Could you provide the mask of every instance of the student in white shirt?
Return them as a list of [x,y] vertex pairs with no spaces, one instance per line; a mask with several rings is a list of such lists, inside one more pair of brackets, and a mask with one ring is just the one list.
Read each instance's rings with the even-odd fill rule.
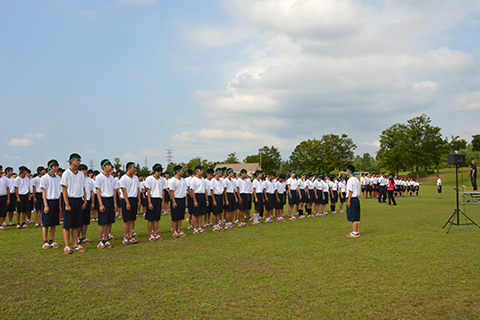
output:
[[5,229],[3,225],[5,221],[10,203],[10,193],[9,180],[6,178],[2,176],[3,172],[3,168],[0,164],[0,231],[5,231]]
[[237,227],[232,223],[235,216],[235,212],[237,209],[238,195],[237,193],[236,180],[234,180],[234,174],[233,169],[229,168],[226,170],[227,178],[223,181],[227,191],[226,210],[227,210],[225,218],[226,224],[225,229],[234,229]]
[[307,197],[306,188],[306,184],[305,182],[306,174],[307,173],[303,172],[300,174],[300,178],[298,181],[299,186],[298,203],[298,207],[299,219],[305,219],[306,217],[303,213],[304,205],[308,196]]
[[285,185],[284,183],[286,179],[286,175],[282,173],[282,174],[279,175],[278,179],[275,183],[276,192],[277,200],[274,207],[275,209],[275,215],[277,219],[277,221],[286,221],[283,217],[283,210],[285,203]]
[[238,225],[240,227],[245,227],[249,225],[245,221],[245,217],[247,216],[249,197],[248,182],[249,184],[250,179],[246,177],[247,173],[246,169],[242,169],[240,172],[240,176],[237,182],[237,192],[239,197],[238,210],[239,211],[238,216],[239,220]]
[[139,180],[137,176],[137,170],[134,162],[128,162],[126,165],[126,173],[119,181],[122,212],[124,224],[123,225],[123,234],[124,238],[122,242],[125,245],[138,243],[133,234],[134,224],[136,220],[137,213],[141,206],[141,198],[139,187]]
[[14,181],[15,179],[12,177],[13,173],[13,168],[9,167],[5,168],[5,174],[4,179],[7,179],[10,192],[10,202],[8,206],[7,207],[7,212],[9,220],[8,226],[14,226],[13,218],[16,207],[16,199]]
[[186,213],[188,210],[188,224],[187,229],[191,230],[194,229],[193,222],[193,215],[191,211],[192,211],[193,203],[190,193],[189,189],[190,187],[190,181],[193,177],[194,174],[192,169],[188,169],[187,172],[187,178],[186,176],[185,181],[187,188],[187,198]]
[[193,218],[194,231],[193,234],[201,234],[208,232],[202,228],[202,220],[206,213],[206,209],[208,200],[208,195],[205,184],[205,179],[203,179],[203,175],[204,171],[202,166],[195,166],[194,176],[190,180],[189,194],[192,200],[192,205],[189,209],[189,213],[192,214]]
[[272,219],[273,213],[273,209],[277,199],[276,187],[274,182],[273,181],[276,175],[274,172],[269,172],[267,178],[264,183],[265,193],[266,197],[265,206],[266,211],[265,214],[266,218],[265,223],[272,223],[275,221],[273,220]]
[[41,208],[43,203],[42,196],[42,191],[40,187],[40,180],[46,172],[45,168],[43,166],[39,166],[38,168],[37,166],[37,176],[31,180],[31,184],[33,188],[34,203],[35,217],[35,227],[37,227],[41,226]]
[[305,209],[307,218],[308,217],[313,217],[312,210],[312,205],[314,201],[315,197],[314,189],[314,185],[313,181],[314,177],[313,173],[309,173],[306,180],[305,181],[305,189],[306,197],[305,201],[306,205],[306,209]]
[[344,208],[344,204],[346,200],[346,187],[345,178],[343,175],[340,177],[340,181],[338,184],[339,192],[338,192],[340,200],[340,213],[347,213],[343,210]]
[[170,173],[169,171],[165,171],[162,178],[163,178],[165,183],[164,188],[165,192],[164,193],[165,198],[163,200],[163,205],[162,203],[163,210],[163,214],[166,215],[170,213],[169,207],[170,199],[168,189],[169,179]]
[[87,175],[88,168],[85,164],[81,164],[77,169],[84,174],[85,178],[85,189],[87,204],[83,212],[83,225],[80,232],[80,243],[84,243],[88,244],[92,241],[86,237],[88,226],[90,223],[91,215],[91,211],[94,207],[94,203],[91,201],[94,197],[94,193],[95,185],[93,181]]
[[211,190],[212,200],[213,227],[213,232],[223,231],[224,229],[220,227],[220,222],[221,216],[223,209],[223,204],[227,197],[226,193],[226,189],[223,184],[220,180],[223,173],[221,168],[217,168],[214,178],[212,180]]
[[352,222],[352,232],[345,236],[352,238],[360,237],[359,229],[360,219],[360,203],[358,197],[360,194],[360,184],[358,180],[355,176],[355,168],[352,164],[347,167],[347,174],[349,177],[346,188],[348,196],[347,197],[347,220]]
[[98,227],[99,225],[98,233],[99,241],[97,247],[99,249],[110,248],[114,246],[107,241],[116,239],[110,236],[112,225],[115,221],[115,213],[118,209],[119,203],[117,202],[118,184],[112,174],[113,166],[109,159],[104,159],[99,163],[103,171],[95,177],[95,185],[98,207]]
[[145,180],[144,185],[146,189],[147,201],[148,204],[145,216],[145,218],[148,222],[147,221],[147,226],[149,234],[149,241],[163,240],[163,237],[160,236],[159,229],[159,222],[161,218],[162,202],[164,195],[165,179],[162,178],[162,173],[163,169],[161,165],[157,163],[152,167],[153,175],[148,176]]
[[[30,206],[29,201],[31,196],[30,189],[30,180],[27,176],[28,168],[22,165],[19,169],[19,175],[16,177],[14,182],[16,199],[17,201],[17,229],[24,228],[24,229],[29,228],[25,222],[28,212],[30,212]],[[19,223],[21,219],[21,224]]]
[[54,248],[58,248],[59,244],[54,241],[55,230],[57,225],[59,225],[59,213],[61,210],[61,194],[62,188],[60,184],[62,179],[56,175],[59,165],[57,160],[53,159],[47,162],[48,173],[42,176],[40,180],[39,188],[42,194],[42,207],[41,211],[42,217],[42,231],[44,243],[42,248],[45,249]]
[[204,227],[209,227],[213,226],[211,222],[212,209],[213,199],[211,194],[212,186],[212,180],[214,175],[214,171],[212,168],[208,168],[206,172],[207,172],[207,177],[205,181],[205,185],[206,191],[208,195],[207,200],[208,204],[206,208],[206,214],[204,217]]
[[172,230],[173,232],[172,236],[176,238],[182,236],[186,236],[181,227],[181,223],[185,217],[186,202],[187,190],[187,186],[185,181],[182,177],[184,170],[182,166],[176,165],[173,170],[173,177],[169,181],[169,191],[171,207]]
[[441,199],[442,193],[442,183],[440,178],[439,175],[436,175],[437,190],[439,195],[438,199]]
[[337,214],[336,209],[336,204],[338,200],[338,188],[337,177],[333,175],[332,174],[329,184],[329,188],[331,203],[330,208],[331,206],[331,213],[333,214]]
[[[73,153],[69,157],[70,168],[63,173],[61,181],[63,197],[63,206],[64,218],[63,231],[65,246],[64,251],[66,254],[70,254],[74,251],[83,252],[87,250],[78,244],[79,234],[83,224],[83,210],[87,206],[85,188],[85,176],[78,170],[81,160],[80,154]],[[72,236],[73,247],[70,249],[70,233]]]
[[293,171],[290,171],[290,177],[286,182],[288,189],[289,206],[288,208],[290,219],[291,220],[296,220],[295,216],[295,212],[296,212],[295,208],[298,204],[298,200],[299,186],[298,182],[294,175],[296,175],[295,170],[291,170]]

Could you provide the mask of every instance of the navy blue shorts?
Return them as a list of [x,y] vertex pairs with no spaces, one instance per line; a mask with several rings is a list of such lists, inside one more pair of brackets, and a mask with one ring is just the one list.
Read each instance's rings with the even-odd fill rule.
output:
[[161,218],[162,202],[162,198],[155,198],[151,197],[151,201],[153,206],[153,210],[150,210],[148,204],[147,207],[145,216],[145,220],[152,221],[159,221]]
[[360,221],[360,203],[358,199],[359,198],[351,198],[350,204],[350,208],[347,208],[347,220],[351,222],[358,221]]
[[126,202],[125,199],[122,199],[121,202],[122,214],[124,222],[135,221],[137,216],[138,203],[138,199],[137,197],[128,198],[131,207],[130,210],[127,210]]
[[252,206],[252,194],[247,194],[248,197],[246,198],[248,199],[247,202],[245,209],[247,210],[251,210]]
[[3,195],[5,196],[0,196],[0,217],[6,217],[7,213],[7,195]]
[[170,202],[171,218],[172,222],[173,221],[183,220],[185,217],[185,208],[186,210],[185,203],[185,198],[175,198],[176,204],[177,204],[177,208],[173,208],[173,201]]
[[316,198],[314,193],[314,203],[317,204],[322,204],[323,194],[323,192],[318,190],[315,192],[317,193],[317,197]]
[[164,197],[166,198],[162,200],[167,203],[170,201],[170,198],[168,190],[165,190],[165,194],[164,192],[165,196]]
[[39,209],[40,211],[43,205],[43,194],[38,192],[35,193],[35,198],[37,201],[34,205],[34,209],[38,211]]
[[195,207],[194,202],[192,197],[192,204],[190,208],[189,209],[189,213],[195,215],[193,216],[198,216],[205,215],[206,213],[206,198],[205,194],[201,193],[196,193],[195,196],[197,203],[197,207]]
[[212,197],[210,194],[208,197],[208,205],[206,207],[206,214],[212,213],[212,204],[213,202]]
[[141,193],[141,204],[143,207],[147,207],[148,205],[148,198],[146,193]]
[[273,209],[276,202],[276,198],[275,194],[267,194],[267,199],[269,200],[265,202],[265,210],[269,211]]
[[298,203],[302,203],[306,202],[307,197],[306,194],[305,190],[304,189],[300,189],[301,200],[299,195],[298,199]]
[[246,210],[248,205],[248,194],[240,194],[240,196],[242,200],[242,202],[239,201],[237,208],[240,210]]
[[41,214],[42,218],[42,223],[43,227],[50,227],[54,226],[59,225],[59,204],[60,200],[58,199],[56,200],[47,200],[47,204],[49,208],[49,213],[45,215],[43,201],[42,202]]
[[70,213],[65,210],[65,202],[62,202],[63,218],[64,218],[63,229],[80,228],[83,226],[83,213],[82,206],[84,201],[80,198],[68,198],[71,209]]
[[213,201],[212,204],[212,213],[216,215],[217,214],[221,214],[223,211],[223,199],[224,199],[223,195],[215,195],[216,206],[213,205]]
[[7,212],[14,212],[16,209],[16,197],[15,193],[11,193],[10,196],[10,203],[7,207]]
[[323,192],[323,197],[322,204],[326,205],[327,203],[328,205],[329,200],[329,196],[328,192]]
[[[31,211],[30,204],[28,198],[29,198],[28,194],[24,195],[19,195],[20,199],[20,203],[18,202],[16,202],[16,206],[17,210],[18,213],[29,212]],[[17,197],[13,198],[16,199],[16,198]]]
[[342,203],[346,202],[346,193],[344,192],[340,193],[344,196],[342,197],[344,198],[340,197],[340,202]]
[[228,201],[229,203],[227,209],[226,207],[227,212],[232,212],[236,210],[237,210],[237,204],[235,200],[235,194],[233,193],[227,193]]
[[[255,202],[255,209],[257,211],[259,211],[263,209],[263,193],[256,193],[256,197],[257,195],[258,202]],[[254,200],[255,201],[255,197]]]
[[278,194],[278,195],[280,202],[277,202],[276,200],[277,200],[275,196],[275,198],[275,202],[274,207],[276,210],[283,209],[284,203],[284,199],[285,199],[284,195],[286,194]]
[[83,208],[83,225],[88,225],[90,224],[91,214],[91,200],[89,200],[88,202],[87,200],[87,204],[85,208],[84,210]]
[[438,193],[442,193],[442,186],[439,186],[437,189]]
[[333,195],[333,197],[331,197],[331,203],[334,204],[332,203],[337,203],[338,201],[338,192],[336,191],[332,191]]
[[307,198],[305,202],[308,203],[313,203],[315,198],[315,193],[313,189],[309,189],[308,192],[308,193],[310,197],[307,196]]
[[[298,201],[297,190],[291,190],[289,194],[289,205],[297,205],[298,203]],[[291,193],[291,197],[290,195]]]
[[[105,206],[105,211],[103,214],[98,208],[98,215],[97,213],[98,219],[98,224],[101,225],[111,224],[115,222],[115,217],[114,198],[112,197],[102,197],[102,201],[104,208]],[[98,205],[98,200],[97,203]]]

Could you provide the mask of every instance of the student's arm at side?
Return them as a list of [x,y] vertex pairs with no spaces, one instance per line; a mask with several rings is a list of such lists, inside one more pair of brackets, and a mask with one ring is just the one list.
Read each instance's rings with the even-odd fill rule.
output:
[[206,203],[207,208],[209,205],[208,196],[208,192],[205,188]]
[[229,204],[227,193],[226,188],[224,188],[224,195],[225,201],[225,205],[228,206]]
[[43,210],[45,214],[48,214],[49,213],[49,209],[47,199],[46,190],[44,189],[42,189],[42,195],[44,206],[44,210]]
[[347,208],[350,208],[351,199],[352,197],[353,191],[349,190],[351,191],[348,191],[348,198],[346,206],[347,204]]
[[15,186],[15,192],[18,204],[19,203],[21,202],[20,196],[19,198],[18,187]]
[[[99,208],[100,212],[104,213],[105,212],[105,208],[102,201],[101,196],[101,192],[100,188],[97,187],[96,189],[97,191],[96,196],[97,194],[97,199],[99,204]],[[115,192],[114,190],[114,194],[115,208],[116,206],[116,199]]]
[[10,188],[8,187],[6,187],[7,193],[7,205],[11,204],[10,203]]
[[174,196],[174,192],[171,190],[167,191],[169,192],[170,200],[172,203],[172,208],[176,209],[177,208],[177,204]]
[[137,195],[138,199],[137,204],[138,209],[142,208],[141,207],[141,193],[139,188],[137,188]]
[[302,198],[300,190],[300,186],[298,186],[297,191],[297,195],[298,193],[299,200],[302,200]]
[[189,188],[188,190],[189,190],[190,197],[193,199],[194,203],[194,207],[196,207],[197,209],[198,205],[198,201],[197,203],[196,196],[194,190]]
[[70,212],[71,210],[70,204],[69,203],[68,196],[67,187],[62,185],[63,201],[64,199],[65,207],[65,211]]
[[37,194],[36,193],[36,186],[33,186],[32,189],[33,190],[32,194],[33,198],[35,204],[36,202],[37,204],[37,200],[35,196],[33,196],[33,195]]
[[151,201],[151,192],[150,188],[147,188],[147,192],[148,206],[149,210],[153,210],[153,205]]
[[211,193],[212,198],[213,206],[217,207],[217,203],[215,197],[215,195],[213,190],[212,188]]
[[91,205],[90,209],[92,210],[95,209],[95,194],[92,189],[90,192],[91,193],[90,197],[91,201]]
[[83,211],[86,207],[87,203],[86,191],[84,186],[83,190],[84,196],[84,200],[83,204],[81,208]]
[[131,209],[131,205],[129,201],[127,191],[126,193],[126,188],[122,187],[121,186],[121,191],[123,195],[123,199],[124,199],[126,203],[126,207],[127,211],[130,211]]
[[256,192],[256,188],[253,188],[253,192],[254,198],[255,203],[258,203],[258,200]]

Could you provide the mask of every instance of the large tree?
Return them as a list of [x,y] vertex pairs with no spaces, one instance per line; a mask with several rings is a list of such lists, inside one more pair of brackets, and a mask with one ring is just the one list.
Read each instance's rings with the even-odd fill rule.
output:
[[243,162],[246,163],[261,163],[261,168],[267,172],[273,171],[277,171],[280,167],[282,162],[281,154],[275,146],[270,147],[264,146],[263,148],[259,149],[259,153],[255,155],[250,155],[246,157]]
[[471,141],[472,149],[475,153],[476,152],[480,151],[480,134],[477,134],[472,136],[472,143]]
[[234,152],[229,154],[228,153],[227,158],[223,163],[230,164],[240,163],[240,162],[236,155],[236,152]]
[[311,139],[303,141],[295,148],[290,157],[291,164],[296,168],[305,171],[319,171],[329,172],[335,169],[343,169],[354,160],[354,151],[357,146],[345,133],[340,136],[332,134],[326,134],[328,135],[323,135],[321,140]]

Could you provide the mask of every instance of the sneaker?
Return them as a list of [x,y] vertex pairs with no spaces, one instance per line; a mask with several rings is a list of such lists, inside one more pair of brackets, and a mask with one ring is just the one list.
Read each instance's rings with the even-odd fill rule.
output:
[[60,246],[58,243],[54,242],[53,241],[50,245],[50,247],[55,248],[59,248]]
[[108,236],[108,240],[116,240],[117,238],[110,234]]
[[156,236],[156,240],[163,240],[163,237],[158,234]]
[[212,231],[215,232],[219,232],[220,230],[220,228],[216,227],[214,227]]
[[28,219],[27,222],[27,224],[33,224],[33,221],[30,219]]
[[83,241],[84,243],[89,244],[92,242],[92,241],[87,238],[84,238]]
[[0,231],[5,231],[5,228],[2,226],[0,226]]
[[182,231],[179,233],[178,232],[178,236],[181,237],[187,236],[187,234]]
[[125,238],[124,238],[122,242],[123,245],[127,245],[130,244],[129,240]]
[[91,222],[95,222],[95,218],[93,218],[92,217]]
[[27,224],[25,224],[21,227],[24,229],[28,229],[29,228]]
[[194,230],[193,234],[196,235],[202,233],[198,230]]
[[106,248],[112,248],[113,246],[114,245],[110,244],[107,240],[104,245],[105,245]]
[[238,224],[239,222],[238,218],[237,220],[236,218],[235,223]]
[[207,233],[207,231],[202,229],[200,229],[200,233],[204,233],[202,234]]
[[136,244],[139,242],[134,238],[132,236],[132,238],[128,240],[131,244]]
[[48,242],[44,242],[43,246],[41,247],[44,249],[49,249],[50,247],[49,243]]
[[79,245],[75,246],[73,248],[74,251],[82,252],[85,252],[86,250],[86,249]]
[[21,229],[22,228],[20,224],[17,224],[16,229]]
[[138,234],[136,234],[133,230],[132,233],[132,237],[136,238],[139,237]]
[[104,249],[105,248],[105,244],[101,241],[100,241],[97,246],[98,249]]
[[187,229],[191,230],[194,229],[193,225],[188,225]]
[[179,235],[177,232],[173,232],[172,237],[176,238],[180,236]]
[[346,235],[347,237],[351,238],[355,238],[361,235],[358,233],[356,233],[352,231],[352,232]]
[[303,219],[307,218],[303,215],[299,217],[299,219]]
[[67,254],[72,254],[72,251],[70,247],[68,246],[67,245],[64,249],[64,253]]
[[149,241],[156,241],[157,239],[155,235],[151,234],[149,238]]
[[262,223],[258,221],[254,221],[253,224],[254,225],[261,225]]

